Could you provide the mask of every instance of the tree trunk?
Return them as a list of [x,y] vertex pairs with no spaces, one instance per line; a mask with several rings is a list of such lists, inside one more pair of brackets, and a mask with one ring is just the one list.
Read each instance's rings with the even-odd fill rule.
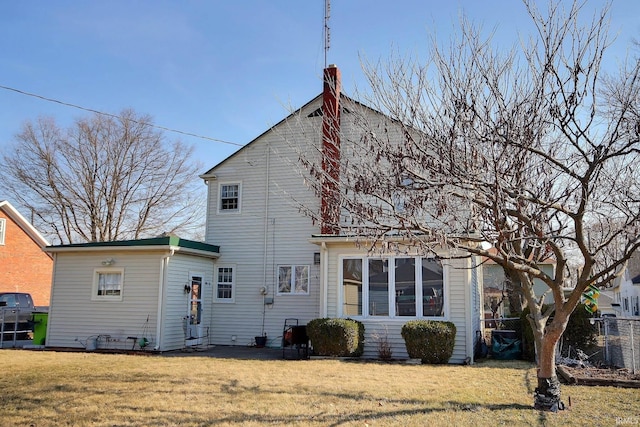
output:
[[555,354],[560,335],[548,330],[542,339],[538,354],[538,370],[537,374],[538,386],[535,390],[534,397],[534,408],[541,410],[555,412],[564,409],[564,405],[561,401],[560,388],[560,383],[557,377],[555,369]]

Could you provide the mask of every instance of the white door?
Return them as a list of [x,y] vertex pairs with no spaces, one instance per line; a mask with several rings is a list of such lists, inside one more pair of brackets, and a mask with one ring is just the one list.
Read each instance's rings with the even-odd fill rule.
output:
[[202,292],[203,276],[200,274],[190,274],[190,292],[188,304],[187,323],[187,345],[197,345],[202,344],[203,333],[202,322]]

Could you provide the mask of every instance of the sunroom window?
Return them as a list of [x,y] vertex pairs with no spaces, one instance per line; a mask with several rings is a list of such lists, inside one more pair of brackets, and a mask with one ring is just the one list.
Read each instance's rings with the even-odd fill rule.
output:
[[412,257],[382,258],[346,258],[342,260],[342,315],[347,316],[378,317],[444,317],[444,272],[441,262],[432,258]]

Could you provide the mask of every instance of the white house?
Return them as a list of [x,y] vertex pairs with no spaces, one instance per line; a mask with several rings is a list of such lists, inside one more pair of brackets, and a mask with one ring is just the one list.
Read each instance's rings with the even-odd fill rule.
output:
[[213,280],[214,262],[219,256],[219,246],[168,236],[148,239],[49,246],[45,250],[54,255],[54,270],[46,340],[46,347],[100,349],[117,349],[169,351],[207,342],[212,319]]
[[[299,161],[302,152],[309,158],[322,151],[335,153],[337,162],[347,161],[350,154],[349,140],[357,139],[358,128],[353,121],[363,117],[392,129],[389,120],[380,113],[354,101],[340,93],[340,73],[333,65],[325,70],[324,92],[201,176],[208,186],[208,211],[205,241],[220,245],[221,253],[215,264],[210,335],[212,344],[251,345],[257,336],[267,335],[267,346],[280,347],[285,319],[297,319],[301,325],[317,317],[348,317],[362,321],[365,326],[365,357],[377,357],[376,337],[386,335],[392,346],[393,358],[408,357],[399,330],[410,319],[449,320],[457,326],[457,336],[452,363],[459,363],[473,357],[475,331],[480,330],[482,313],[481,284],[475,256],[459,256],[449,260],[449,249],[442,248],[436,259],[410,247],[400,253],[373,256],[356,236],[346,235],[341,228],[331,225],[339,214],[325,195],[325,188],[319,196],[306,185]],[[323,220],[317,223],[302,212],[308,210],[321,211]],[[337,188],[327,188],[329,194]],[[350,114],[358,108],[359,114]]]
[[623,273],[615,282],[613,288],[613,304],[616,316],[627,317],[640,317],[640,252],[636,252],[632,256],[628,263],[626,268]]

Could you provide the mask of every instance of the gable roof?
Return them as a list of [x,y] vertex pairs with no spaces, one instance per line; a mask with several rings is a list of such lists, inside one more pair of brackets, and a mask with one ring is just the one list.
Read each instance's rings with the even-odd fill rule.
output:
[[0,203],[0,209],[10,218],[37,244],[42,248],[51,245],[32,224],[23,216],[6,200],[2,200]]
[[[206,172],[199,176],[201,179],[214,178],[214,170],[216,169],[229,160],[240,154],[246,149],[258,142],[263,136],[267,134],[275,128],[286,122],[314,103],[322,100],[323,94],[321,93],[313,98],[301,107],[300,107],[275,124],[270,127],[248,143],[243,146],[226,158],[211,168]],[[350,112],[344,105],[345,102],[351,103],[367,109],[381,115],[384,114],[360,102],[341,93],[340,96],[340,104],[343,112]],[[307,116],[310,117],[315,117],[322,116],[322,107],[315,109]]]
[[154,238],[116,241],[80,243],[74,244],[48,246],[45,251],[54,253],[65,252],[93,252],[111,250],[122,250],[126,251],[147,250],[172,250],[212,258],[218,258],[221,247],[214,245],[190,240],[182,239],[176,236],[163,236]]

